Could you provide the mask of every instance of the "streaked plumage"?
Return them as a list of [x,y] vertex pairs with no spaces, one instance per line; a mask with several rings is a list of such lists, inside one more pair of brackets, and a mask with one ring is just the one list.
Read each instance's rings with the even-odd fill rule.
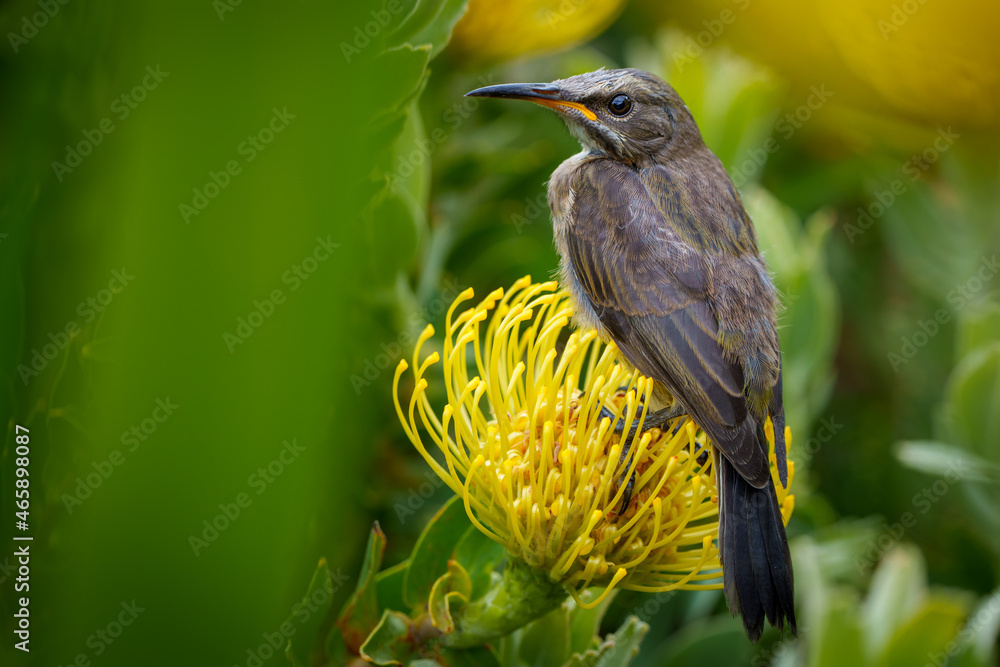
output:
[[[720,501],[720,548],[726,597],[732,612],[741,614],[748,636],[757,641],[766,617],[773,625],[795,627],[792,568],[784,528],[769,469],[764,423],[769,415],[773,421],[780,479],[786,483],[780,352],[776,330],[777,295],[756,244],[753,226],[723,165],[704,144],[696,124],[678,94],[661,79],[640,70],[603,70],[545,84],[517,84],[487,87],[470,94],[533,100],[557,110],[583,146],[583,152],[566,160],[553,174],[548,188],[563,282],[573,293],[579,320],[615,342],[627,361],[658,382],[657,398],[665,405],[675,399],[713,441]],[[620,95],[627,95],[629,111],[622,117],[612,113],[612,106],[625,107]]]

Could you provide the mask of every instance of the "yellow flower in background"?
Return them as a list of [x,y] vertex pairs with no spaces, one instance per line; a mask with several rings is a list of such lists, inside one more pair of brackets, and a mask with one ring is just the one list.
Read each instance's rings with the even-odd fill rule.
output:
[[611,23],[625,4],[625,0],[513,0],[502,2],[490,0],[470,0],[467,12],[455,27],[448,50],[462,59],[484,62],[504,61],[520,55],[553,51],[582,42],[596,35]]
[[840,5],[822,4],[825,27],[847,66],[876,90],[885,102],[905,116],[932,122],[957,122],[978,125],[996,125],[1000,119],[1000,17],[1000,4],[993,0],[939,3],[922,0],[883,0],[875,2],[852,0]]
[[[705,434],[684,416],[666,428],[641,433],[653,382],[618,364],[616,348],[599,340],[595,331],[568,331],[572,311],[567,294],[554,282],[535,284],[526,276],[505,293],[501,288],[455,317],[457,307],[472,297],[471,289],[460,294],[447,313],[443,350],[420,358],[422,347],[435,332],[428,326],[418,340],[411,365],[401,360],[395,375],[394,390],[397,411],[408,436],[435,472],[463,499],[470,518],[481,531],[528,565],[567,587],[577,598],[585,587],[602,586],[605,594],[587,606],[595,605],[615,586],[640,591],[721,588],[717,546],[718,508],[710,445]],[[443,359],[445,406],[440,412],[429,403],[426,370]],[[773,453],[773,432],[768,424],[772,471],[786,524],[795,498],[778,482]],[[406,411],[398,398],[400,377],[412,367],[415,388]],[[635,474],[635,487],[630,504],[619,514],[624,488],[617,480]],[[610,419],[600,417],[602,404],[621,415],[625,428],[616,435]],[[620,457],[634,422],[641,425],[631,443],[631,457]],[[420,431],[425,431],[434,445],[428,448]],[[789,462],[789,487],[795,467]]]
[[847,0],[835,3],[812,0],[686,0],[667,4],[657,0],[638,0],[643,9],[655,22],[680,24],[692,36],[691,52],[726,42],[745,55],[774,69],[801,91],[824,84],[834,94],[833,106],[844,106],[926,125],[946,123],[986,126],[1000,123],[1000,22],[1000,4],[992,0],[969,0],[962,2],[936,2],[932,0]]

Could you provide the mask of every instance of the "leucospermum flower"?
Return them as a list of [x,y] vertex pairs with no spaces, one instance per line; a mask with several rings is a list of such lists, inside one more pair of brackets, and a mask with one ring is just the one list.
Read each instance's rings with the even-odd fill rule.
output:
[[586,40],[601,32],[616,18],[625,4],[625,0],[509,0],[501,3],[488,0],[470,0],[467,11],[455,27],[448,50],[463,61],[492,62],[506,60],[526,54],[537,54],[563,49]]
[[[442,350],[421,357],[422,350],[435,331],[428,325],[417,341],[411,364],[401,360],[395,373],[394,392],[397,411],[406,433],[436,474],[463,500],[472,523],[520,560],[570,591],[581,605],[580,593],[587,587],[602,586],[605,592],[586,606],[595,605],[616,586],[639,591],[721,588],[718,548],[718,504],[710,444],[704,432],[685,416],[664,428],[641,432],[654,383],[619,363],[615,346],[601,341],[595,331],[570,331],[572,308],[567,294],[554,282],[535,284],[526,276],[506,292],[500,288],[456,316],[459,306],[473,297],[472,289],[463,292],[448,310]],[[439,412],[429,402],[427,370],[441,362],[447,403]],[[778,481],[774,460],[773,430],[767,423],[773,475],[786,524],[795,499]],[[405,410],[399,399],[399,379],[411,367],[414,385],[411,400]],[[617,482],[634,474],[633,498],[619,514],[625,485]],[[610,419],[600,416],[602,405],[621,416],[625,427],[617,434]],[[631,440],[630,456],[622,457],[633,424],[640,424]],[[790,487],[795,467],[788,461]]]

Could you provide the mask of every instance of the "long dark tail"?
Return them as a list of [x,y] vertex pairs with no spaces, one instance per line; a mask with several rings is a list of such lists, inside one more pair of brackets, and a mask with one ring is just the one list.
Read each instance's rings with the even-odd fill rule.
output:
[[748,637],[756,643],[763,630],[765,616],[772,625],[783,628],[786,621],[794,634],[797,630],[794,609],[793,574],[788,544],[773,482],[760,489],[755,488],[742,477],[723,455],[716,453],[713,463],[716,467],[719,499],[719,547],[723,574],[724,590],[731,613],[740,614]]

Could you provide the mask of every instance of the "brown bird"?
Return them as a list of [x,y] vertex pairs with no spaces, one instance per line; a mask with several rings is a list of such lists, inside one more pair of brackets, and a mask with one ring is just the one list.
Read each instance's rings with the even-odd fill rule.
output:
[[654,398],[660,409],[647,415],[645,430],[662,424],[687,413],[712,439],[719,499],[719,546],[725,593],[731,613],[741,615],[748,637],[757,642],[766,620],[796,632],[792,566],[782,518],[770,472],[764,425],[769,415],[773,424],[780,481],[787,485],[780,355],[776,325],[777,295],[759,251],[753,226],[723,165],[705,145],[695,121],[679,95],[662,79],[638,69],[592,72],[544,84],[504,84],[477,89],[466,95],[529,100],[557,111],[584,149],[565,161],[554,172],[547,188],[563,282],[573,296],[577,321],[613,341],[628,362],[657,383]]

